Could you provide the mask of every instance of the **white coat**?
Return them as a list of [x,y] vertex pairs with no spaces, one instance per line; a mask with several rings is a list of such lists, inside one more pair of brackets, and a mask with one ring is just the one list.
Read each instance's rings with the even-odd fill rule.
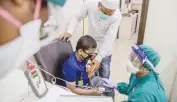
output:
[[96,41],[98,46],[97,48],[99,56],[96,57],[96,58],[100,63],[102,59],[103,58],[112,54],[112,51],[113,43],[115,39],[117,34],[118,28],[120,24],[122,17],[120,12],[119,9],[116,10],[113,15],[108,18],[109,19],[104,20],[100,18],[100,12],[101,12],[98,7],[98,4],[100,0],[88,0],[84,2],[83,6],[77,14],[73,16],[69,23],[67,27],[66,33],[68,33],[72,34],[79,22],[85,18],[87,15],[88,17],[88,24],[89,22],[88,29],[88,35],[92,36]]

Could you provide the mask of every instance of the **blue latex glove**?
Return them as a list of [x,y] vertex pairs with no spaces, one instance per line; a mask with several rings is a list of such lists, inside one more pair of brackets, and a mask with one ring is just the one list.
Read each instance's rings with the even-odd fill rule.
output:
[[112,82],[108,79],[104,78],[101,79],[105,81],[105,83],[103,83],[104,86],[110,88],[117,89],[117,84]]

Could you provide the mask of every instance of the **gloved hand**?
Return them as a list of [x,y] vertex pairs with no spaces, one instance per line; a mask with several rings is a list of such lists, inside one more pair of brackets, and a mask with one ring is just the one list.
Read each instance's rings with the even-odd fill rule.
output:
[[101,79],[105,81],[105,83],[103,83],[104,86],[110,88],[117,89],[117,84],[112,82],[108,79],[104,78]]

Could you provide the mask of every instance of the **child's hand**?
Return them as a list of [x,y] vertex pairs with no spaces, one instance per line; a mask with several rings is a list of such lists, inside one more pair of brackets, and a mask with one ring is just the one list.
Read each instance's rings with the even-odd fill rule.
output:
[[89,74],[91,71],[91,65],[88,65],[87,63],[86,68],[86,70]]
[[88,63],[86,65],[86,70],[88,73],[92,73],[94,69],[92,65],[92,64],[91,60],[88,60]]
[[95,76],[95,70],[92,65],[90,60],[89,60],[86,66],[86,70],[88,73],[88,75],[89,79],[90,79]]

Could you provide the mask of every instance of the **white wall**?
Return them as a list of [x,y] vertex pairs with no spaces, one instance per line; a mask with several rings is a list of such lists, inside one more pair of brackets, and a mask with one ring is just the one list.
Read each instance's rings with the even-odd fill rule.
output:
[[166,91],[169,97],[172,88],[172,84],[175,76],[176,68],[173,66],[170,65],[177,62],[176,61],[172,61],[176,58],[173,56],[177,55],[176,53],[177,51],[177,15],[177,0],[149,0],[149,7],[148,11],[146,27],[145,34],[144,44],[150,45],[151,46],[159,52],[161,56],[161,61],[157,69],[160,73],[166,89]]

